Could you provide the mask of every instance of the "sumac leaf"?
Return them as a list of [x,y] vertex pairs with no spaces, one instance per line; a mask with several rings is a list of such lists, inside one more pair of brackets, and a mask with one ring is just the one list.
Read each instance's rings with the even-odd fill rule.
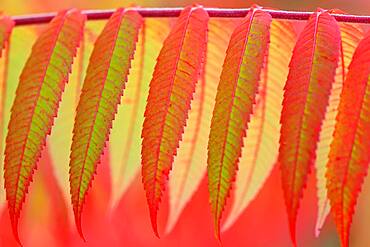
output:
[[304,29],[298,38],[289,67],[290,67],[288,78],[284,90],[284,94],[283,107],[281,117],[281,132],[279,154],[278,160],[281,166],[283,191],[287,210],[292,241],[296,246],[296,239],[295,228],[300,199],[307,181],[307,176],[315,161],[315,153],[322,123],[324,119],[330,93],[334,81],[335,71],[337,67],[340,47],[340,31],[335,19],[327,12],[320,9],[311,16]]
[[330,201],[331,209],[341,241],[341,245],[345,247],[349,245],[349,234],[356,203],[364,179],[367,173],[368,167],[370,160],[370,122],[369,118],[370,98],[370,84],[369,80],[370,70],[370,33],[367,33],[366,37],[359,43],[349,67],[347,76],[343,84],[333,138],[330,148],[326,177],[327,181],[328,197]]
[[[355,50],[358,44],[364,35],[362,28],[357,24],[341,22],[339,25],[341,33],[341,50],[339,64],[336,73],[335,81],[332,87],[329,103],[321,131],[316,153],[317,157],[315,166],[316,170],[317,184],[318,210],[318,214],[315,229],[315,235],[318,237],[328,215],[330,211],[330,204],[327,197],[326,180],[325,176],[331,141],[332,143],[335,124],[335,120],[338,110],[339,102],[343,84],[347,74],[349,65]],[[331,13],[342,14],[344,13],[339,10],[332,10]]]
[[216,100],[211,123],[211,128],[208,146],[208,180],[211,210],[214,224],[216,237],[220,240],[220,220],[235,177],[246,131],[252,112],[256,94],[258,89],[260,74],[268,47],[269,39],[269,31],[271,20],[271,16],[258,8],[252,8],[247,15],[235,29],[231,37],[227,51],[217,91]]
[[197,190],[206,173],[207,163],[207,146],[213,107],[214,109],[214,101],[217,91],[217,86],[222,68],[223,59],[226,51],[230,36],[237,23],[236,19],[214,18],[210,18],[209,25],[206,62],[200,81],[199,80],[196,90],[192,103],[189,118],[179,150],[174,162],[174,166],[169,179],[169,214],[166,229],[167,234],[171,231],[177,222],[183,210]]
[[92,183],[93,177],[104,150],[116,112],[122,96],[130,69],[130,64],[134,54],[139,31],[142,24],[142,17],[135,11],[131,10],[117,9],[110,18],[96,41],[90,60],[88,67],[76,113],[70,159],[70,183],[73,208],[77,230],[82,238],[81,217],[83,206],[88,190]]
[[138,41],[137,48],[128,79],[127,87],[125,89],[125,95],[118,109],[115,121],[114,121],[109,143],[112,174],[112,209],[117,207],[123,195],[129,187],[138,176],[141,169],[141,156],[140,152],[142,140],[141,139],[141,134],[147,97],[149,92],[149,85],[154,69],[156,61],[164,40],[170,31],[169,19],[165,18],[146,18]]
[[280,115],[282,107],[283,93],[283,87],[289,71],[288,66],[296,39],[296,34],[293,26],[289,21],[273,20],[270,29],[270,41],[268,53],[261,75],[259,90],[250,123],[247,132],[247,136],[244,140],[244,145],[240,161],[238,173],[236,177],[234,200],[229,214],[222,227],[223,232],[232,226],[252,200],[255,198],[259,191],[263,186],[270,173],[277,161],[279,145]]
[[80,41],[85,20],[85,16],[76,10],[60,11],[39,37],[33,47],[32,52],[20,76],[20,80],[11,112],[11,116],[8,128],[8,133],[6,138],[5,159],[4,167],[5,169],[5,179],[6,197],[8,202],[13,231],[19,243],[17,228],[18,222],[22,205],[25,199],[33,174],[46,142],[47,135],[50,134],[54,119],[56,117],[63,90],[67,82],[72,63]]
[[145,113],[145,118],[142,133],[142,179],[147,198],[152,226],[155,233],[158,237],[157,222],[157,213],[159,205],[172,165],[175,156],[182,136],[190,108],[190,105],[205,55],[206,47],[208,16],[207,12],[201,7],[186,7],[180,15],[165,41],[158,58],[151,82]]

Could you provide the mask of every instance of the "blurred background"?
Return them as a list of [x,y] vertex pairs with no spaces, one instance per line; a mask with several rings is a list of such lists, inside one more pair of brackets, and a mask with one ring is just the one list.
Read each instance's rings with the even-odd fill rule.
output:
[[[50,146],[46,148],[37,170],[21,217],[20,236],[24,246],[164,246],[219,246],[214,237],[208,201],[207,183],[204,177],[189,204],[185,208],[172,232],[168,234],[163,233],[161,239],[155,237],[151,228],[146,201],[139,174],[133,173],[132,180],[127,186],[126,191],[113,212],[109,210],[112,193],[112,160],[108,150],[100,165],[83,214],[83,226],[88,243],[84,243],[77,235],[71,216],[70,201],[65,195],[68,191],[68,183],[63,185],[59,177],[66,176],[67,168],[63,169],[61,176],[54,167],[68,167],[69,142],[63,139],[63,135],[71,129],[71,124],[57,120]],[[222,235],[223,246],[278,247],[291,246],[289,235],[287,218],[281,189],[279,168],[275,167],[262,190],[233,226]],[[184,6],[195,1],[159,0],[141,0],[134,2],[106,0],[0,0],[0,11],[10,15],[56,11],[66,8],[75,7],[83,9],[104,9],[136,5],[155,7]],[[311,174],[299,214],[297,229],[298,245],[304,247],[335,247],[339,245],[335,228],[329,216],[319,238],[314,237],[314,229],[317,215],[316,180],[314,174]],[[370,0],[314,0],[308,1],[278,0],[262,0],[254,2],[243,0],[213,1],[199,0],[198,3],[211,7],[249,7],[253,2],[262,6],[288,10],[314,11],[317,7],[328,8],[337,8],[352,14],[370,14]],[[29,54],[33,43],[43,26],[17,27],[13,32],[10,59],[10,72],[9,76],[5,119],[9,119],[9,113],[20,72]],[[366,179],[363,192],[360,197],[351,233],[351,246],[362,247],[370,246],[370,236],[368,232],[370,221],[370,180]],[[4,202],[0,201],[0,247],[17,246],[11,232],[9,218]],[[89,23],[89,32],[86,37],[86,45],[82,60],[86,66],[93,42],[104,24],[104,21]],[[166,193],[160,212],[159,219],[160,232],[162,232],[168,215],[168,194]],[[63,113],[57,118],[73,119],[73,104],[66,103],[61,109]],[[65,95],[70,102],[74,102],[77,92],[67,88]],[[72,74],[69,88],[76,87],[78,78]]]

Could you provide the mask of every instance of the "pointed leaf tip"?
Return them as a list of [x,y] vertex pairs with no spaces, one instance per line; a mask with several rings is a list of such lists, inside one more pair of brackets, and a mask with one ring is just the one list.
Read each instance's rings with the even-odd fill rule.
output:
[[151,209],[150,212],[150,218],[153,231],[155,235],[159,240],[160,237],[158,232],[157,219],[157,209]]
[[276,164],[279,146],[280,114],[282,108],[283,92],[284,85],[289,71],[288,66],[296,39],[296,33],[291,22],[280,20],[272,20],[270,31],[270,43],[261,74],[260,83],[253,112],[243,144],[242,155],[239,163],[238,172],[236,177],[233,203],[225,221],[222,226],[222,231],[226,231],[238,220],[240,216],[258,194]]
[[223,68],[217,90],[216,101],[212,118],[208,146],[208,187],[209,191],[211,211],[213,216],[216,237],[219,238],[220,232],[220,220],[235,177],[243,143],[255,100],[261,71],[269,42],[269,29],[272,18],[269,14],[263,11],[255,9],[251,9],[248,14],[235,29],[231,37],[224,62]]
[[180,147],[174,161],[173,169],[170,175],[169,182],[169,214],[165,230],[166,234],[170,233],[174,228],[182,213],[187,204],[191,202],[191,198],[197,190],[206,173],[207,165],[207,149],[208,139],[203,135],[208,135],[211,123],[212,113],[214,106],[214,100],[216,96],[219,77],[219,73],[222,69],[224,55],[226,51],[230,36],[238,21],[233,19],[225,20],[224,19],[210,18],[209,25],[206,56],[203,69],[195,90],[194,98],[191,105],[191,109]]
[[205,54],[207,34],[208,14],[203,8],[198,8],[186,7],[181,13],[169,35],[166,39],[157,60],[157,62],[150,85],[149,95],[144,116],[145,117],[142,132],[142,181],[145,190],[153,228],[157,235],[157,212],[168,178],[177,149],[181,140],[185,125],[188,117],[188,113],[195,88],[201,69]]
[[338,25],[335,19],[326,12],[322,13],[316,12],[310,18],[299,37],[294,49],[290,65],[289,75],[284,90],[284,94],[283,107],[281,117],[281,130],[279,154],[279,162],[281,167],[283,192],[288,215],[291,237],[294,243],[296,236],[295,229],[297,216],[299,205],[306,183],[308,174],[315,160],[315,153],[322,123],[325,114],[339,56],[340,44],[340,34]]
[[[22,71],[16,93],[11,112],[6,141],[4,166],[5,172],[4,176],[5,182],[6,196],[13,226],[13,230],[16,230],[22,206],[39,159],[46,142],[46,137],[50,134],[54,119],[57,114],[60,99],[66,83],[67,83],[71,65],[80,41],[86,17],[78,11],[61,11],[57,15],[49,24],[36,41],[33,47],[32,52]],[[18,232],[15,237],[19,239]],[[63,57],[60,52],[65,53]]]
[[12,231],[13,235],[16,241],[19,245],[20,246],[22,247],[23,246],[21,242],[19,237],[18,224],[19,217],[16,217],[13,213],[13,216],[11,213],[10,217],[11,219],[11,223]]
[[100,160],[109,137],[111,127],[119,104],[123,93],[129,72],[130,64],[134,54],[139,31],[142,25],[142,17],[136,11],[130,10],[117,9],[110,18],[95,43],[88,67],[76,113],[70,157],[70,182],[72,202],[78,230],[83,238],[81,227],[81,216],[86,196],[92,182],[98,164]]
[[77,230],[78,233],[80,237],[85,243],[87,242],[85,238],[83,233],[82,226],[81,214],[79,214],[78,213],[79,217],[75,217],[75,222]]
[[[326,186],[327,182],[325,175],[327,169],[326,166],[329,159],[330,144],[332,142],[338,108],[340,100],[340,95],[343,87],[343,83],[346,77],[351,59],[358,44],[364,35],[363,29],[360,25],[351,23],[339,23],[341,35],[341,52],[337,71],[329,100],[329,104],[326,112],[325,117],[320,134],[320,140],[316,152],[317,157],[315,166],[316,168],[317,186],[318,210],[314,236],[319,237],[320,232],[324,225],[327,217],[330,212],[330,204],[328,199]],[[335,9],[336,10],[330,10],[330,13],[341,14],[346,14],[343,11]]]
[[331,206],[331,210],[341,242],[341,246],[348,246],[350,230],[358,197],[360,193],[364,179],[367,175],[370,158],[370,124],[368,110],[370,107],[370,61],[369,57],[370,47],[370,33],[367,33],[364,39],[362,39],[356,49],[349,67],[347,75],[343,84],[334,131],[333,140],[330,146],[329,159],[326,173],[328,196]]

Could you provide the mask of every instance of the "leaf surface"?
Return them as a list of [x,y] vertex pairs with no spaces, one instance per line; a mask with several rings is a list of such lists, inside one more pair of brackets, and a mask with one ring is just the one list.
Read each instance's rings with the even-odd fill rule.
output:
[[[334,83],[332,89],[327,110],[320,134],[319,142],[317,147],[316,156],[317,156],[315,166],[316,170],[318,203],[318,214],[315,229],[315,235],[318,237],[328,215],[330,211],[330,204],[327,197],[326,180],[325,176],[331,141],[332,143],[335,123],[335,118],[338,112],[338,106],[344,80],[348,71],[348,67],[354,52],[358,44],[364,35],[363,31],[359,25],[346,23],[339,23],[341,34],[341,53]],[[331,11],[338,14],[344,13],[338,10]]]
[[81,217],[83,206],[86,196],[88,190],[91,185],[96,169],[104,150],[115,115],[123,93],[129,72],[130,64],[134,54],[140,28],[142,24],[142,18],[136,11],[130,10],[117,9],[108,21],[96,42],[89,63],[79,102],[77,108],[71,148],[70,163],[70,183],[73,208],[77,230],[83,239],[81,224]]
[[281,166],[282,176],[282,183],[286,207],[288,214],[291,238],[295,246],[296,244],[295,227],[299,204],[306,182],[308,173],[315,161],[315,153],[321,127],[325,114],[332,85],[334,81],[335,71],[337,67],[340,47],[340,33],[338,25],[333,17],[328,12],[319,10],[312,15],[299,37],[293,52],[288,78],[284,90],[284,94],[283,107],[281,117],[281,132],[279,154],[279,162]]
[[[104,26],[105,22],[91,22],[87,21],[84,30],[84,32],[80,47],[76,56],[75,61],[72,67],[72,72],[68,84],[63,95],[63,99],[60,104],[57,118],[56,118],[52,133],[47,140],[49,153],[52,160],[53,169],[56,178],[59,184],[62,189],[63,195],[67,203],[68,210],[72,211],[72,206],[70,202],[69,165],[70,157],[70,150],[72,142],[74,122],[78,103],[81,90],[86,71],[84,68],[88,63],[89,57],[93,49],[96,38],[100,33]],[[73,214],[69,214],[71,222],[73,221]]]
[[[11,68],[8,72],[8,82],[14,81],[18,81],[23,68],[26,61],[28,57],[31,52],[32,46],[37,37],[36,32],[28,27],[18,27],[13,29],[11,36],[11,52],[9,52],[9,68]],[[15,93],[17,88],[17,83],[7,83],[5,102],[4,109],[4,133],[1,140],[2,144],[1,145],[5,148],[5,141],[8,129],[5,126],[9,122],[11,113],[11,108],[15,97]],[[2,184],[0,191],[0,203],[4,204],[6,200],[4,185],[4,155],[0,155],[0,184]]]
[[25,199],[28,188],[32,180],[32,176],[46,142],[46,136],[50,134],[54,119],[57,114],[58,107],[64,87],[68,80],[68,75],[80,41],[85,20],[85,16],[78,11],[74,10],[68,11],[61,11],[51,22],[46,29],[37,40],[33,47],[32,52],[22,72],[11,112],[6,141],[4,169],[5,167],[5,183],[6,193],[13,230],[16,238],[19,242],[17,227],[22,205]]
[[200,7],[186,7],[181,13],[169,35],[166,39],[159,55],[150,85],[142,133],[142,179],[147,198],[152,226],[155,233],[158,237],[157,224],[157,212],[173,161],[180,143],[190,108],[190,105],[196,85],[200,73],[206,50],[208,15],[206,11]]
[[110,138],[110,148],[112,175],[112,208],[116,208],[125,192],[139,173],[141,166],[141,129],[143,124],[146,101],[149,91],[149,85],[157,58],[164,40],[168,34],[170,26],[168,19],[146,18],[138,43],[128,81],[123,100],[118,109],[117,116],[113,124],[112,132]]
[[335,127],[333,140],[330,146],[329,158],[326,175],[327,181],[328,197],[330,201],[331,209],[337,228],[340,238],[342,246],[349,246],[349,234],[357,198],[360,192],[363,181],[367,173],[368,165],[370,161],[370,123],[369,119],[370,97],[370,61],[369,57],[370,53],[370,33],[368,33],[364,39],[360,42],[354,54],[348,69],[348,73],[346,79],[343,84]]
[[219,19],[211,18],[209,24],[206,63],[200,80],[197,84],[197,86],[189,115],[189,119],[185,128],[183,140],[180,144],[179,152],[174,161],[174,166],[169,179],[169,204],[170,202],[169,216],[166,228],[167,233],[171,232],[183,210],[190,200],[197,189],[206,172],[207,162],[207,148],[210,126],[219,77],[222,69],[222,64],[229,40],[230,36],[236,25],[237,21],[233,19]]
[[269,31],[271,20],[271,16],[263,11],[253,7],[248,14],[235,29],[231,37],[227,51],[217,91],[216,100],[211,123],[211,128],[208,146],[208,180],[211,210],[214,224],[216,237],[220,240],[220,221],[225,204],[235,177],[243,143],[243,139],[246,135],[246,130],[251,116],[260,78],[260,73],[263,66],[264,58],[267,52],[269,40]]
[[222,230],[226,230],[232,226],[249,204],[256,196],[268,177],[277,160],[279,145],[280,115],[282,107],[283,93],[284,84],[288,74],[288,66],[296,39],[296,34],[293,25],[287,21],[283,21],[273,20],[271,25],[270,34],[270,41],[268,55],[262,73],[257,97],[250,123],[247,132],[247,136],[244,140],[244,144],[238,172],[235,183],[235,194],[234,201],[227,219],[223,225]]

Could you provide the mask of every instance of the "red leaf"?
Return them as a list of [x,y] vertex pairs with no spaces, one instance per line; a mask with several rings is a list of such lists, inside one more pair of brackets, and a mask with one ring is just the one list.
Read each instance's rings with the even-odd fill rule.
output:
[[296,44],[290,64],[290,69],[285,88],[282,113],[281,118],[281,131],[279,155],[279,163],[281,164],[283,189],[289,220],[291,237],[295,246],[296,244],[295,227],[300,198],[302,197],[308,174],[315,161],[315,153],[322,122],[324,118],[332,85],[334,81],[335,71],[337,66],[340,46],[340,35],[339,28],[334,18],[328,13],[319,9],[316,13],[313,14],[300,35]]
[[220,240],[220,220],[235,177],[243,143],[246,132],[255,101],[261,72],[268,47],[269,39],[269,30],[272,17],[258,8],[252,8],[247,15],[235,29],[231,37],[227,51],[219,84],[217,91],[215,106],[211,123],[211,128],[208,145],[208,179],[211,209],[215,230],[216,237]]
[[197,192],[202,180],[206,174],[207,166],[207,151],[208,139],[213,111],[219,78],[222,68],[224,55],[226,51],[231,34],[239,22],[235,19],[215,18],[210,18],[209,25],[206,62],[203,73],[198,83],[192,104],[191,109],[181,144],[174,162],[174,166],[169,181],[169,213],[166,228],[166,233],[169,233],[175,226],[186,205],[190,202],[195,192]]
[[156,217],[159,205],[178,146],[182,136],[190,108],[190,104],[201,69],[203,60],[205,55],[206,45],[208,14],[202,7],[188,7],[183,10],[181,14],[166,40],[159,55],[151,83],[145,114],[142,135],[143,140],[142,145],[142,177],[149,207],[152,226],[155,233],[158,237]]
[[[330,204],[327,197],[326,180],[325,174],[326,172],[326,167],[329,157],[330,145],[333,139],[333,135],[335,127],[335,118],[338,113],[338,109],[343,83],[345,79],[351,59],[358,44],[364,35],[363,31],[360,25],[342,22],[339,25],[341,33],[341,52],[338,67],[336,73],[335,81],[332,87],[329,103],[323,124],[321,129],[320,136],[316,152],[316,163],[315,165],[316,169],[317,185],[318,207],[318,214],[315,229],[315,235],[318,237],[327,217],[330,212]],[[340,14],[344,14],[341,10],[331,10],[330,13]]]
[[360,192],[363,181],[367,173],[368,165],[370,161],[370,123],[369,118],[370,96],[370,85],[369,81],[370,69],[370,33],[368,33],[358,46],[352,59],[340,98],[338,113],[332,142],[330,148],[329,159],[326,172],[328,195],[338,232],[339,233],[342,246],[348,246],[349,242],[349,233],[353,215],[358,196]]

